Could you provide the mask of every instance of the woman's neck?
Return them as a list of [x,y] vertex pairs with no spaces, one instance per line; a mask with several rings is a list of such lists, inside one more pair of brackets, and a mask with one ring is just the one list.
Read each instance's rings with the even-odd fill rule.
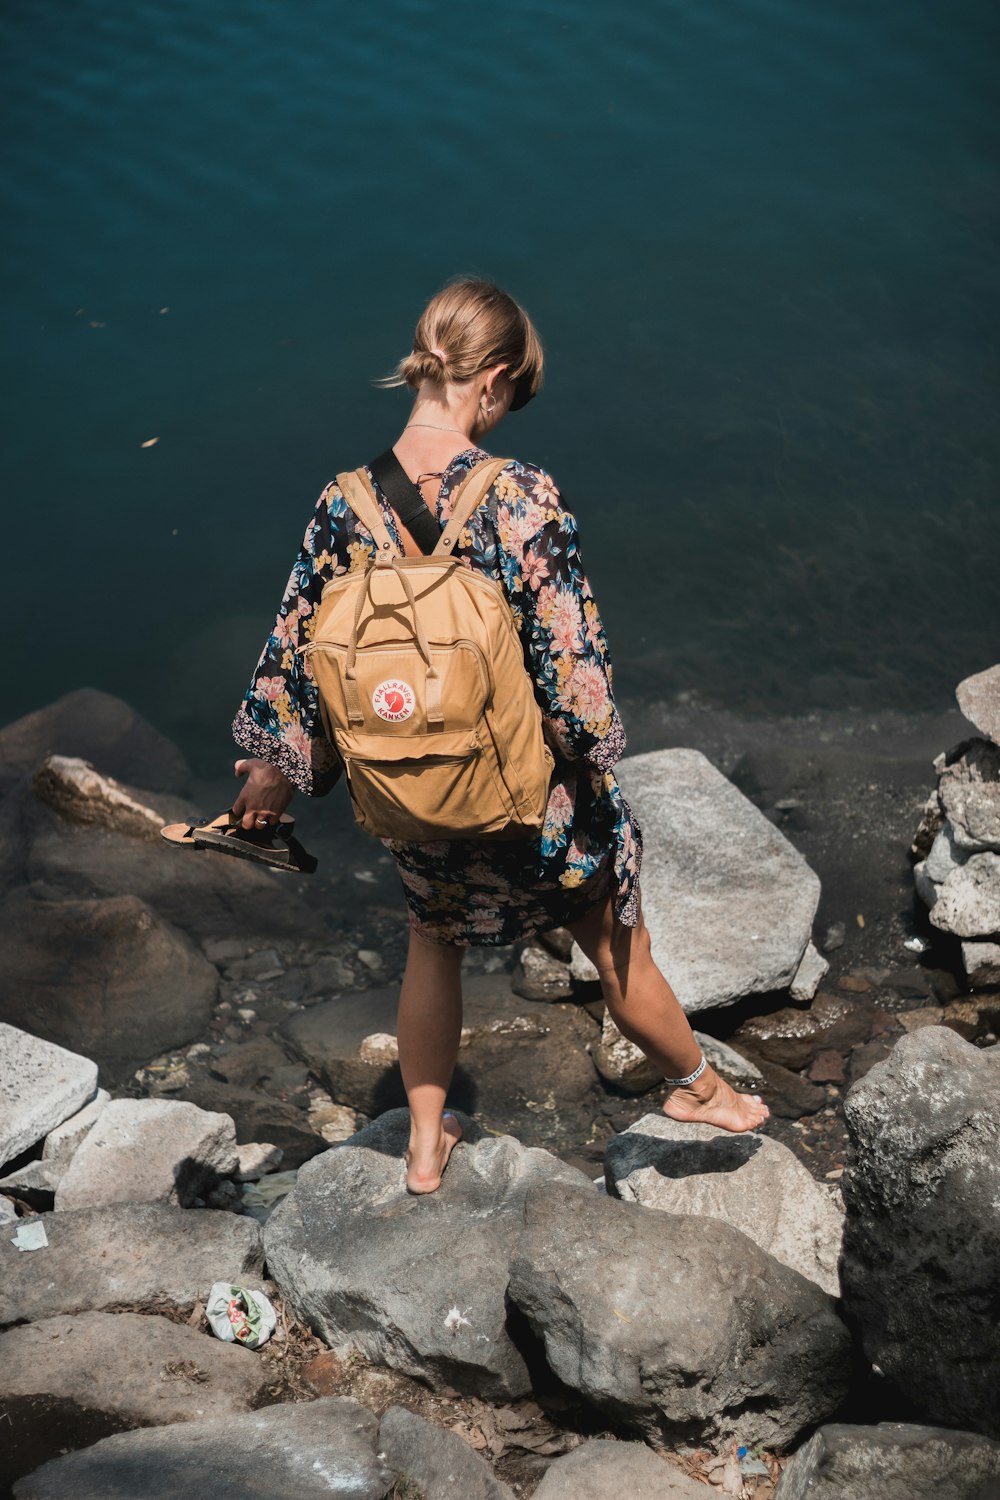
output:
[[412,479],[423,473],[441,473],[458,454],[477,445],[474,419],[477,409],[465,410],[467,403],[447,402],[420,394],[416,399],[408,421],[394,447],[397,457]]

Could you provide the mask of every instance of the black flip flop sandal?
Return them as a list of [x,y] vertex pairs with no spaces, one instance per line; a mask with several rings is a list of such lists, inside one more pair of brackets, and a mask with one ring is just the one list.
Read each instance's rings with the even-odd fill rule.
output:
[[241,821],[230,809],[218,815],[192,824],[181,823],[168,825],[161,829],[161,838],[175,846],[212,850],[261,863],[273,868],[299,873],[312,873],[317,869],[318,860],[309,854],[293,835],[294,819],[282,814],[278,824],[247,830],[242,827]]

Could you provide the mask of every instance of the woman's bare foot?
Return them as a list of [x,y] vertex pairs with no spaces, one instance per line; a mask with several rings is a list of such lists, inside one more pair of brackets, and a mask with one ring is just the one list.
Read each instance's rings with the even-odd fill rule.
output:
[[419,1195],[431,1194],[440,1187],[443,1173],[454,1147],[462,1139],[462,1128],[454,1114],[446,1111],[442,1117],[440,1138],[428,1146],[416,1143],[412,1138],[406,1154],[407,1173],[406,1184],[408,1193]]
[[752,1130],[763,1124],[769,1117],[769,1111],[758,1095],[737,1093],[709,1067],[691,1087],[672,1090],[663,1106],[664,1113],[674,1120],[686,1123],[705,1123],[736,1133]]

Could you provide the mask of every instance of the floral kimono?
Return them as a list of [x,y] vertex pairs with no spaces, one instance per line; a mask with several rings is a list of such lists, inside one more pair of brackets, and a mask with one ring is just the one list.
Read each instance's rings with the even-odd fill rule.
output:
[[[573,922],[613,894],[617,919],[631,927],[638,921],[641,834],[612,770],[625,749],[625,735],[611,692],[611,670],[603,627],[580,560],[575,519],[563,506],[550,477],[534,466],[513,461],[503,469],[461,535],[452,555],[501,582],[512,609],[556,763],[542,833],[524,840],[382,841],[396,861],[409,909],[411,926],[430,941],[461,945],[506,945],[537,931]],[[291,574],[277,618],[233,726],[234,738],[246,751],[275,765],[299,789],[312,796],[324,795],[338,779],[341,764],[324,728],[308,660],[295,651],[311,637],[323,588],[335,576],[364,567],[375,554],[375,543],[333,482],[322,492]],[[473,447],[453,457],[442,478],[436,509],[442,527],[451,515],[453,495],[470,468],[488,455]],[[403,550],[395,516],[377,484],[375,489],[388,531]]]

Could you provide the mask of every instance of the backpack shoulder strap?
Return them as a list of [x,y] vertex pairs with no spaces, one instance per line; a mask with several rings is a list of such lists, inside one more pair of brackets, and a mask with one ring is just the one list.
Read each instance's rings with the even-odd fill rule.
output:
[[447,555],[451,553],[464,526],[481,503],[500,472],[511,460],[504,458],[494,458],[483,461],[471,470],[457,491],[451,517],[434,551],[434,555]]
[[372,534],[380,555],[392,558],[400,555],[399,549],[392,540],[385,525],[373,490],[364,468],[337,474],[336,481],[346,502],[357,517]]

